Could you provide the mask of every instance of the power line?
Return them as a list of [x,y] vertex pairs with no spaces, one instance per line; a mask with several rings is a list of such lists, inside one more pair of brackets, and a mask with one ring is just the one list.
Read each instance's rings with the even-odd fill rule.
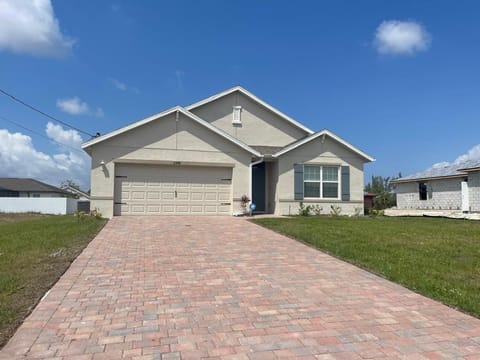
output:
[[36,131],[26,127],[10,119],[5,118],[5,117],[0,115],[0,119],[17,126],[36,135],[63,146],[80,153],[84,154],[84,152],[79,149],[73,147],[69,145],[59,142],[44,135]]
[[1,89],[0,88],[0,93],[23,105],[24,106],[45,116],[50,119],[62,124],[70,128],[87,135],[93,138],[95,136],[85,131],[79,129],[71,125],[52,116],[27,103],[11,94]]

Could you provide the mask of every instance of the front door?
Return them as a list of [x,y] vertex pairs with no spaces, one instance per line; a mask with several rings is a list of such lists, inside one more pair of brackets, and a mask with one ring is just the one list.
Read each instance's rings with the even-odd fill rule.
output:
[[461,187],[462,205],[462,212],[468,212],[469,210],[469,201],[468,182],[466,181],[462,181],[461,183]]
[[265,212],[265,163],[263,162],[253,166],[252,169],[252,201],[256,206],[255,211],[261,212]]

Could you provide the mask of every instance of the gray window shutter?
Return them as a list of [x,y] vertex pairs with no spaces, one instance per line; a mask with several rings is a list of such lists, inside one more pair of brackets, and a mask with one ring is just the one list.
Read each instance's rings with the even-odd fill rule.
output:
[[304,196],[303,172],[303,164],[294,164],[294,199],[297,200],[303,200]]
[[343,201],[350,201],[350,170],[349,166],[342,166],[341,169],[341,190],[342,194],[341,199]]

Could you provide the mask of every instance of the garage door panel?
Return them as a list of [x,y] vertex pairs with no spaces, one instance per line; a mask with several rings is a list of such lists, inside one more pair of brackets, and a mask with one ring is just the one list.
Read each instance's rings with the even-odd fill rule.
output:
[[147,205],[146,210],[149,213],[158,214],[160,210],[160,206],[158,205]]
[[148,191],[147,194],[147,199],[151,200],[155,200],[160,199],[160,192],[158,191]]
[[192,214],[229,214],[231,210],[231,182],[232,168],[181,166],[161,166],[129,164],[117,164],[116,169],[115,190],[115,204],[116,215]]
[[205,201],[217,201],[217,193],[211,192],[206,192],[205,191],[204,196]]
[[222,205],[218,206],[218,212],[221,213],[229,213],[230,211],[230,206],[228,205]]
[[217,213],[217,206],[215,205],[205,205],[204,208],[204,212],[206,213],[213,214]]
[[162,199],[165,200],[174,200],[175,196],[175,193],[173,192],[169,192],[165,191],[163,192],[162,193]]
[[177,201],[186,201],[190,199],[190,192],[186,191],[183,191],[177,190]]
[[131,205],[131,207],[130,209],[132,213],[145,213],[145,206],[143,205],[138,205],[134,204],[136,205]]
[[146,182],[142,181],[135,181],[130,184],[131,187],[139,187],[144,188],[146,186]]
[[132,191],[131,194],[131,198],[134,200],[144,200],[146,195],[145,192],[141,191]]
[[191,195],[191,200],[194,201],[202,201],[204,198],[203,193],[199,192],[192,192]]
[[202,214],[203,212],[203,205],[191,205],[191,213],[194,214]]
[[189,205],[176,205],[175,209],[176,213],[185,213],[183,214],[189,213],[190,208]]

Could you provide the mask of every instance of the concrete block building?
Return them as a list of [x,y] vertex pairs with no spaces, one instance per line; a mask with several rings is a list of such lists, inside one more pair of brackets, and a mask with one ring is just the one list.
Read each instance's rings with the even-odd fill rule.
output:
[[422,172],[398,179],[393,182],[396,186],[397,198],[397,208],[404,210],[414,209],[417,210],[456,210],[464,212],[480,212],[480,159],[442,166],[434,167]]

